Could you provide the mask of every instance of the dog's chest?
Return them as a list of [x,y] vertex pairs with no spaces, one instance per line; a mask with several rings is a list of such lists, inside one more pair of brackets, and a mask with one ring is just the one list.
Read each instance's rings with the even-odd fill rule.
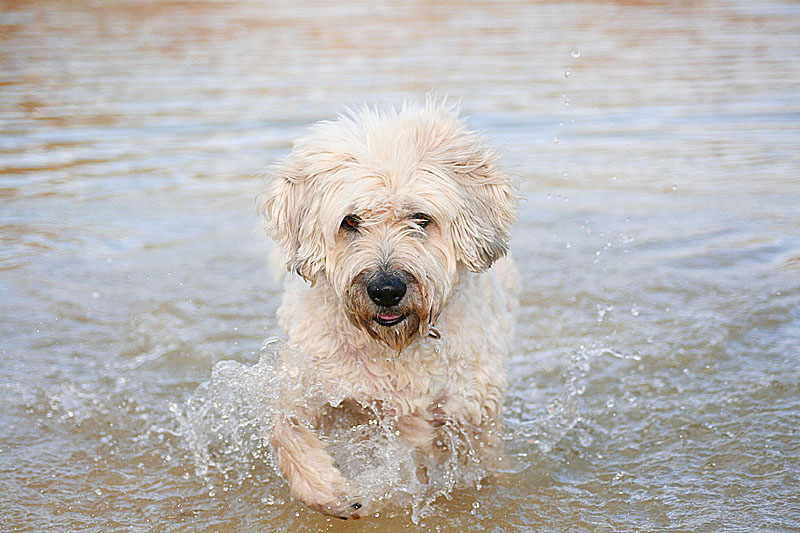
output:
[[448,394],[448,388],[454,383],[453,366],[443,355],[439,343],[425,341],[418,346],[413,346],[399,354],[379,348],[373,351],[351,351],[350,347],[343,346],[335,352],[338,357],[328,357],[317,361],[318,369],[323,373],[322,378],[338,395],[346,396],[362,404],[381,403],[401,416],[429,409]]
[[363,391],[368,395],[376,395],[390,398],[392,403],[396,404],[402,415],[404,411],[412,412],[417,409],[425,410],[434,402],[436,398],[442,395],[447,385],[446,373],[440,361],[430,359],[426,361],[412,360],[405,358],[399,357],[395,359],[369,365],[363,370],[369,374],[374,375],[379,378],[371,383],[377,386],[372,390]]

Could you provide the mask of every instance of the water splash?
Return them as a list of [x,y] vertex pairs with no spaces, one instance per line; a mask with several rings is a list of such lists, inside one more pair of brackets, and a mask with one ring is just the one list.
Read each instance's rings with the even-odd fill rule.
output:
[[[594,353],[582,348],[571,355],[570,362],[563,375],[564,383],[557,396],[541,404],[544,408],[529,408],[515,416],[506,416],[506,434],[505,439],[507,451],[521,458],[511,471],[523,471],[537,462],[530,457],[531,445],[535,446],[541,458],[550,454],[556,445],[578,424],[583,420],[582,397],[586,389],[588,373]],[[531,404],[536,405],[536,399]]]
[[[273,474],[280,474],[268,437],[278,415],[283,414],[280,399],[287,396],[299,399],[300,404],[325,405],[325,421],[317,431],[342,473],[359,489],[365,500],[384,505],[410,507],[412,521],[417,522],[432,512],[434,501],[443,496],[447,499],[454,487],[477,486],[488,472],[460,428],[446,424],[441,429],[434,453],[421,453],[401,439],[391,422],[380,415],[378,405],[347,405],[348,409],[341,409],[345,398],[325,388],[306,355],[290,348],[283,340],[271,339],[263,345],[259,362],[251,366],[231,361],[223,361],[214,366],[210,380],[198,387],[184,405],[173,405],[171,409],[178,422],[179,430],[191,452],[196,474],[207,481],[212,492],[215,476],[220,475],[227,480],[242,481],[249,478],[265,464],[271,466]],[[265,476],[259,480],[266,482],[265,491],[275,490],[278,482]]]
[[[593,397],[593,376],[599,368],[608,366],[609,358],[613,360],[637,362],[643,358],[639,352],[629,353],[612,348],[604,343],[594,343],[588,346],[582,345],[569,355],[569,362],[562,374],[563,385],[548,399],[542,398],[542,394],[525,391],[512,391],[511,408],[506,410],[504,439],[507,453],[516,460],[508,462],[509,472],[516,473],[533,468],[541,460],[552,454],[556,446],[569,435],[574,436],[573,444],[583,447],[591,446],[594,438],[587,428],[598,430],[592,408],[585,405],[585,396]],[[599,322],[612,307],[598,306]]]

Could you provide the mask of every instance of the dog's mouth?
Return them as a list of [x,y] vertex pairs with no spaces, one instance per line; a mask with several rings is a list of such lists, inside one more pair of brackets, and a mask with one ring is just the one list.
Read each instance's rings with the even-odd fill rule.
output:
[[390,327],[395,325],[403,321],[407,316],[407,315],[401,313],[396,311],[387,311],[379,313],[374,320],[379,324],[383,326]]

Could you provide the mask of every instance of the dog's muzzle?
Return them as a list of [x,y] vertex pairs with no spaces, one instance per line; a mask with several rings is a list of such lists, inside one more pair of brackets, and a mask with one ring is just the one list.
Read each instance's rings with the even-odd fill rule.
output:
[[375,316],[375,321],[382,326],[390,327],[400,323],[405,319],[407,315],[399,311],[396,307],[403,299],[407,291],[407,285],[403,278],[397,275],[383,271],[379,271],[367,284],[367,293],[371,301],[383,310]]

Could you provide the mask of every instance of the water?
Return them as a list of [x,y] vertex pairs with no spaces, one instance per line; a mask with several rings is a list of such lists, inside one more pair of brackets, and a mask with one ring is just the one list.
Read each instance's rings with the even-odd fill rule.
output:
[[[674,2],[322,3],[312,9],[281,3],[235,2],[5,2],[0,9],[0,293],[0,530],[382,530],[466,531],[591,530],[791,530],[800,528],[800,121],[800,4],[793,2]],[[264,443],[242,388],[258,367],[263,339],[282,334],[274,317],[281,288],[265,264],[269,248],[254,214],[261,169],[282,155],[306,125],[364,101],[422,98],[431,89],[459,98],[471,124],[501,144],[508,167],[520,176],[526,196],[512,246],[524,278],[515,347],[509,362],[511,381],[505,410],[509,472],[487,483],[457,487],[431,502],[399,501],[356,523],[328,519],[293,503]]]

